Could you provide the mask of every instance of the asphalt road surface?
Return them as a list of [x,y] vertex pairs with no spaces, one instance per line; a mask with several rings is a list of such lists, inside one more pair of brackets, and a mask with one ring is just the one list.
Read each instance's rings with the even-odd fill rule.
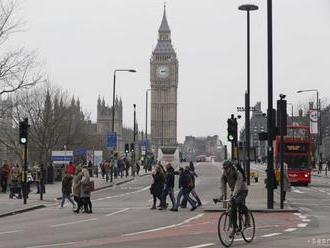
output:
[[[135,248],[162,247],[192,248],[207,247],[221,247],[217,234],[217,223],[220,213],[209,213],[203,211],[213,204],[211,199],[219,195],[220,163],[202,163],[196,168],[198,175],[196,190],[202,198],[203,206],[192,212],[188,209],[179,209],[179,212],[150,210],[152,199],[149,189],[152,180],[151,176],[140,177],[133,181],[116,187],[97,191],[92,194],[93,206],[93,214],[82,213],[78,214],[72,213],[71,204],[62,209],[58,209],[56,204],[46,208],[14,216],[7,217],[0,220],[0,247],[23,247],[27,248],[58,247],[116,247],[120,248],[129,247]],[[284,213],[254,213],[257,227],[256,238],[252,244],[246,244],[238,236],[233,247],[321,247],[316,242],[324,242],[329,239],[327,246],[323,245],[322,247],[330,247],[330,220],[329,216],[330,204],[330,188],[329,179],[323,178],[315,178],[313,185],[309,187],[295,187],[288,196],[289,204],[302,209],[302,214]]]

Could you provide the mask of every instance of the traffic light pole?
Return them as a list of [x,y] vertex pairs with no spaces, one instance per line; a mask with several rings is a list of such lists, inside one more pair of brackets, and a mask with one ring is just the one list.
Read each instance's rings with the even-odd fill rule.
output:
[[23,174],[22,178],[23,184],[23,198],[24,204],[27,204],[27,196],[28,194],[27,190],[28,192],[27,183],[27,143],[25,143],[24,145],[24,149],[23,166]]
[[273,150],[273,130],[274,126],[273,119],[273,56],[272,45],[273,47],[272,40],[272,0],[267,0],[267,32],[268,48],[267,46],[268,52],[268,99],[267,122],[268,142],[267,165],[267,209],[274,209],[274,168],[273,161],[274,163]]

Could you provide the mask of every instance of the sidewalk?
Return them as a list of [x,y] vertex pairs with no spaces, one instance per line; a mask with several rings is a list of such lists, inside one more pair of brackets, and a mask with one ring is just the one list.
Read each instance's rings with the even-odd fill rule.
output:
[[[46,192],[43,196],[43,200],[40,200],[40,194],[36,194],[37,190],[35,185],[31,186],[31,191],[27,200],[27,204],[23,204],[23,199],[9,198],[9,187],[6,194],[0,192],[0,217],[3,217],[18,214],[24,212],[46,207],[51,205],[58,204],[58,200],[61,199],[62,194],[61,191],[61,182],[55,182],[52,184],[46,184]],[[100,176],[98,177],[91,177],[95,184],[95,191],[106,188],[122,184],[134,180],[134,177],[130,176],[127,178],[123,177],[122,180],[119,176],[116,180],[115,178],[112,183],[106,181]],[[145,174],[143,170],[136,178],[141,177],[146,175],[150,175],[150,172]]]
[[[248,186],[249,190],[248,195],[246,200],[246,204],[249,209],[250,210],[254,212],[265,212],[263,213],[272,212],[298,212],[298,210],[290,207],[287,203],[284,203],[284,209],[280,209],[280,197],[279,186],[278,188],[274,190],[274,208],[272,209],[267,209],[267,188],[266,188],[264,183],[265,175],[259,173],[259,179],[257,183],[252,180],[250,182],[250,186]],[[207,212],[215,212],[222,211],[226,210],[223,207],[222,203],[212,206],[205,210]]]

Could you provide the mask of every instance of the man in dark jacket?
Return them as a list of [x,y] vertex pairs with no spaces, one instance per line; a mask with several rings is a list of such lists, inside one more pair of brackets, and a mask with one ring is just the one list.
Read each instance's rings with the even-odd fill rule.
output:
[[166,171],[165,178],[164,189],[162,194],[162,198],[161,205],[159,209],[160,210],[166,209],[167,206],[166,201],[167,195],[169,195],[172,203],[172,208],[175,208],[174,186],[175,179],[174,170],[174,169],[170,163],[169,162],[166,166]]
[[60,208],[63,208],[65,200],[66,199],[67,199],[72,203],[73,207],[75,207],[75,203],[74,202],[71,198],[72,188],[73,177],[72,176],[69,172],[65,172],[65,174],[62,181],[62,199],[61,203]]
[[189,195],[191,191],[193,188],[193,179],[191,174],[188,169],[186,169],[180,168],[179,173],[180,174],[179,181],[179,186],[180,190],[178,194],[177,199],[176,206],[170,210],[173,211],[178,211],[178,207],[181,201],[181,197],[183,196],[191,205],[192,206],[191,211],[193,211],[197,208],[196,203],[193,199],[191,199]]

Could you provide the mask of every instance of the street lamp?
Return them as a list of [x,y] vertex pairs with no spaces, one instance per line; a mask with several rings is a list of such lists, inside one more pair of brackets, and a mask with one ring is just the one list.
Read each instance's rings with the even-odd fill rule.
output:
[[114,70],[113,87],[113,98],[112,119],[112,134],[114,131],[114,124],[115,108],[115,93],[116,77],[116,72],[124,71],[134,73],[137,71],[133,69],[117,69],[115,70]]
[[250,150],[250,98],[250,11],[258,10],[258,6],[250,4],[246,4],[239,6],[239,10],[248,12],[247,13],[247,91],[245,94],[245,125],[246,133],[245,131],[246,145],[245,150],[247,151],[246,162],[246,164],[247,184],[250,185]]
[[136,148],[135,150],[136,144],[135,145],[136,141],[136,104],[133,104],[134,112],[134,118],[133,133],[133,140],[134,148],[132,156],[133,164],[133,168],[132,166],[133,172],[133,176],[135,176],[135,165],[136,167],[135,158],[135,152]]
[[[147,130],[148,120],[148,92],[152,90],[153,89],[147,89],[146,92],[146,115],[145,130],[145,139],[147,143],[148,136],[148,130],[147,132],[148,128]],[[147,146],[149,144],[146,144],[146,145]]]
[[297,93],[312,92],[316,92],[317,110],[318,115],[317,116],[317,122],[318,126],[317,130],[318,134],[317,133],[318,139],[318,143],[317,141],[318,146],[317,148],[318,158],[321,159],[322,159],[320,155],[322,154],[320,154],[321,136],[321,131],[320,133],[321,128],[320,125],[321,125],[320,121],[321,117],[321,111],[320,106],[319,93],[317,89],[310,89],[308,90],[301,90],[297,91]]

